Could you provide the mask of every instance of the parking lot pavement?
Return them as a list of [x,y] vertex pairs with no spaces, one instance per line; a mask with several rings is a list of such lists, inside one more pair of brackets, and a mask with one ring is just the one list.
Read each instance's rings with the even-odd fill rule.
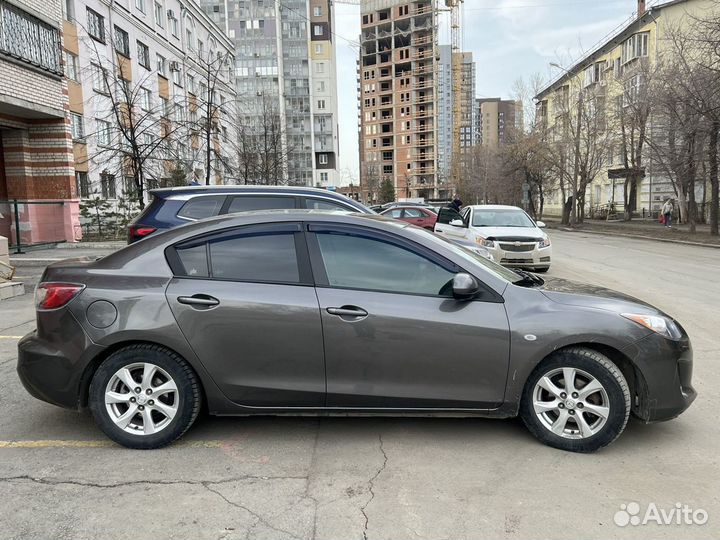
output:
[[[694,382],[700,394],[695,404],[676,421],[646,426],[632,420],[623,436],[611,446],[593,455],[570,454],[537,444],[518,420],[373,418],[203,418],[181,442],[159,451],[132,451],[116,446],[103,437],[89,415],[65,411],[30,398],[15,375],[17,337],[34,327],[31,294],[0,303],[0,475],[2,537],[121,538],[502,538],[713,538],[720,535],[719,470],[717,452],[720,442],[716,411],[720,402],[717,331],[720,324],[720,285],[714,277],[720,262],[720,251],[553,231],[555,258],[550,275],[585,280],[623,290],[656,304],[681,320],[693,339],[696,360]],[[633,502],[669,511],[678,502],[710,514],[706,525],[615,525],[613,518],[623,505]]]

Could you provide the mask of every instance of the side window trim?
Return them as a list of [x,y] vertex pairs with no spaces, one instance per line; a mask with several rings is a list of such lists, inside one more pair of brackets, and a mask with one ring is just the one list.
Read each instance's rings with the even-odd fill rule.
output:
[[233,201],[237,198],[264,197],[266,198],[271,197],[289,199],[294,199],[294,209],[301,208],[300,197],[292,195],[287,195],[279,193],[250,193],[246,194],[229,194],[220,210],[219,215],[223,215],[228,214],[228,211]]

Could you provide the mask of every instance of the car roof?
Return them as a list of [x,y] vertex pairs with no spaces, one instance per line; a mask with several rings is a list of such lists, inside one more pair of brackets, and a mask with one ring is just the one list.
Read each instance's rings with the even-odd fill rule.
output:
[[516,210],[525,211],[521,208],[516,206],[504,205],[469,205],[467,206],[473,209],[497,210]]
[[345,195],[329,190],[304,186],[242,185],[207,185],[203,186],[184,186],[153,189],[148,192],[160,198],[166,198],[172,195],[179,194],[185,195],[192,194],[205,194],[209,193],[226,194],[251,193],[265,193],[269,192],[278,193],[289,193],[297,195],[320,195],[329,196],[342,199],[353,200]]
[[413,209],[426,210],[430,210],[430,207],[426,206],[416,205],[398,205],[400,206],[391,207],[383,209],[384,210],[380,213],[382,214],[386,212],[387,212],[400,209]]

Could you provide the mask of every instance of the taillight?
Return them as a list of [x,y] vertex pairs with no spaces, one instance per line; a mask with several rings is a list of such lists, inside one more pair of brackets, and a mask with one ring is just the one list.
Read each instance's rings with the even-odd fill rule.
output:
[[157,230],[156,228],[147,226],[139,225],[130,225],[128,233],[128,240],[131,241],[143,238],[151,234]]
[[64,306],[84,289],[84,285],[73,284],[69,283],[57,283],[51,282],[49,283],[41,283],[37,286],[35,294],[36,309],[43,310],[57,309]]

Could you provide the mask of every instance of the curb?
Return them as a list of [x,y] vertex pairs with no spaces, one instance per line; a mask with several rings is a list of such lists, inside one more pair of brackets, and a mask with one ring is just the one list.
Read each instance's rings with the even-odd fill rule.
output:
[[44,267],[56,262],[67,260],[67,258],[10,258],[10,264],[16,268],[27,267]]
[[564,232],[593,234],[597,235],[622,237],[636,239],[646,240],[692,246],[720,249],[720,244],[710,244],[706,243],[654,237],[652,236],[611,232],[596,231],[581,229],[575,229],[564,227],[548,227],[553,230],[559,230]]

